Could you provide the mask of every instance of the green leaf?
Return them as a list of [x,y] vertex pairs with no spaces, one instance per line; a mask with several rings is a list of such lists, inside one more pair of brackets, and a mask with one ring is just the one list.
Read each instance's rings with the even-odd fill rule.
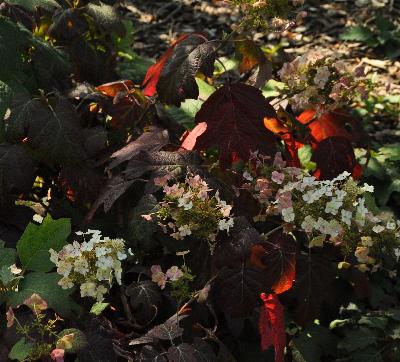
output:
[[386,317],[372,316],[362,316],[358,322],[358,324],[367,326],[367,327],[385,330],[386,326],[387,326],[388,320]]
[[400,179],[394,179],[388,186],[382,189],[377,190],[377,197],[379,201],[380,205],[386,205],[389,200],[392,193],[395,192],[400,192]]
[[25,337],[23,337],[13,346],[8,356],[11,360],[13,360],[24,361],[29,355],[32,350],[33,350],[34,344],[26,341]]
[[[69,329],[65,329],[58,334],[59,338],[57,342],[57,348],[66,349],[64,350],[68,353],[75,353],[80,350],[84,348],[89,344],[85,335],[81,330],[74,328],[67,328]],[[61,342],[61,345],[59,345],[60,341],[63,337],[67,335],[70,335],[73,334],[73,338],[67,342],[71,344],[66,348],[62,348],[66,346]],[[103,303],[106,304],[108,303]]]
[[372,346],[377,344],[377,337],[374,331],[368,328],[364,327],[359,327],[361,328],[351,330],[347,332],[344,339],[339,342],[338,347],[345,350],[349,352],[355,351],[359,349],[363,349],[367,347]]
[[194,128],[194,119],[196,114],[200,109],[203,103],[201,100],[188,99],[182,102],[180,107],[172,106],[166,107],[165,111],[170,118],[187,129],[190,130]]
[[104,3],[100,1],[91,1],[86,7],[88,14],[93,17],[93,18],[97,24],[102,26],[110,31],[117,31],[124,29],[122,24],[120,21],[117,11],[111,6]]
[[73,291],[73,289],[64,290],[57,284],[61,277],[61,276],[56,273],[51,273],[33,272],[27,274],[25,278],[20,283],[18,292],[6,292],[6,298],[11,307],[15,307],[22,304],[28,298],[33,294],[36,293],[40,295],[56,313],[62,316],[70,316],[74,313],[79,313],[81,309],[70,297],[70,295]]
[[358,25],[359,26],[350,27],[345,30],[345,32],[340,35],[340,39],[343,40],[353,41],[358,42],[362,42],[364,43],[369,41],[374,38],[374,33],[370,30],[364,26]]
[[286,87],[285,83],[279,82],[272,79],[270,79],[265,85],[262,89],[262,94],[263,92],[264,97],[268,98],[272,97],[276,97],[280,95],[282,90]]
[[[0,128],[3,128],[3,119],[7,109],[9,106],[11,101],[12,91],[10,87],[5,83],[1,81],[0,82],[0,118],[1,124]],[[0,139],[0,143],[2,141],[1,137]]]
[[0,267],[0,285],[7,286],[14,280],[16,276],[11,272],[10,268],[4,265],[5,266]]
[[109,303],[99,302],[97,302],[91,307],[90,312],[91,313],[95,315],[98,316],[109,306]]
[[199,78],[195,78],[196,83],[199,88],[199,99],[203,101],[204,101],[212,94],[216,91],[216,88],[210,85],[203,80]]
[[33,12],[37,10],[37,8],[42,8],[49,11],[62,7],[54,0],[5,0],[5,2],[11,5],[14,5],[22,7],[31,12]]
[[17,244],[17,252],[23,266],[28,270],[47,272],[54,268],[55,265],[50,261],[49,248],[58,251],[66,244],[67,238],[71,232],[71,227],[70,220],[65,218],[53,220],[50,215],[47,215],[41,224],[37,225],[33,223],[29,223],[23,234]]
[[6,266],[7,268],[15,263],[16,259],[16,251],[12,248],[4,248],[5,244],[3,240],[0,240],[0,267]]
[[0,80],[6,81],[18,76],[18,72],[22,71],[23,63],[23,53],[29,46],[29,41],[31,37],[31,33],[25,29],[9,20],[9,19],[0,15]]

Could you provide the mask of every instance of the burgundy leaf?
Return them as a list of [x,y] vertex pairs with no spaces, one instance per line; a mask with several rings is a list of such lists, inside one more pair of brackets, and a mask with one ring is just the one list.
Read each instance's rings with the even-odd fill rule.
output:
[[205,150],[212,147],[218,147],[220,154],[220,162],[222,168],[226,168],[231,164],[232,158],[232,154],[236,154],[244,160],[249,160],[250,151],[258,150],[265,155],[271,155],[275,153],[275,138],[271,131],[265,129],[263,121],[264,117],[275,117],[276,114],[272,106],[267,103],[261,92],[257,89],[242,83],[228,84],[222,87],[215,92],[206,100],[197,114],[195,119],[197,124],[204,122],[207,124],[206,130],[196,138],[195,149],[201,150]]

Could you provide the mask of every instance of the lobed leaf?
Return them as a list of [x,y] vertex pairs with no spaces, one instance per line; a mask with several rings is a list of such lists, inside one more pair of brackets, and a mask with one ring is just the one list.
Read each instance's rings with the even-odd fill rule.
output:
[[275,151],[275,139],[272,133],[265,129],[263,122],[264,117],[275,117],[276,114],[272,106],[267,103],[260,90],[242,83],[224,85],[215,92],[206,100],[197,114],[195,120],[198,125],[192,132],[197,133],[196,128],[201,126],[204,130],[204,122],[207,126],[202,134],[197,136],[194,142],[190,142],[194,149],[202,150],[206,150],[212,147],[218,148],[220,157],[220,163],[222,168],[226,168],[231,164],[232,154],[236,154],[245,161],[249,159],[250,151],[257,150],[266,155],[272,155]]
[[53,269],[56,266],[48,259],[50,258],[49,249],[53,248],[54,250],[59,251],[66,243],[67,239],[71,232],[71,227],[70,220],[65,218],[53,220],[50,215],[46,215],[41,225],[37,225],[33,223],[29,223],[17,244],[17,250],[18,256],[23,266],[28,270],[47,272]]

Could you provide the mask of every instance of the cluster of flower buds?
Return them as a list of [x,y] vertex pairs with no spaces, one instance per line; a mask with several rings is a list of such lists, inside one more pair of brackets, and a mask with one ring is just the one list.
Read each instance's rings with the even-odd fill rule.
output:
[[[234,222],[231,214],[232,206],[220,199],[218,191],[212,195],[208,184],[198,175],[187,175],[185,181],[180,183],[171,183],[172,176],[167,175],[154,180],[155,184],[163,187],[164,195],[163,201],[160,204],[160,208],[155,214],[165,233],[169,233],[174,238],[180,240],[187,236],[192,235],[197,238],[203,239],[207,239],[210,244],[214,242],[218,231],[226,230],[228,233]],[[151,215],[142,215],[146,219],[151,219]]]
[[312,51],[297,57],[291,63],[285,63],[279,73],[280,78],[287,86],[287,94],[289,102],[296,111],[307,109],[332,109],[340,107],[348,103],[357,96],[364,98],[368,97],[369,81],[366,80],[363,66],[359,66],[353,69],[349,69],[344,62],[339,59],[337,55],[325,49],[316,51]]
[[376,259],[383,258],[382,249],[398,258],[400,253],[396,254],[398,244],[400,223],[387,215],[374,215],[369,209],[364,194],[374,192],[374,187],[366,184],[360,186],[352,179],[350,173],[344,172],[331,180],[319,180],[300,169],[286,166],[278,152],[272,165],[265,164],[262,158],[255,156],[257,169],[251,171],[255,174],[259,172],[260,176],[252,175],[248,170],[243,173],[244,182],[243,187],[251,192],[263,207],[265,214],[257,219],[264,220],[269,215],[281,215],[282,219],[288,225],[288,229],[295,228],[304,232],[308,236],[309,247],[322,246],[328,241],[341,246],[346,254],[353,253],[360,265],[360,270],[367,271],[372,264],[382,266]]
[[102,238],[100,230],[89,230],[86,232],[77,232],[76,234],[83,237],[84,241],[81,243],[75,241],[71,244],[66,244],[58,253],[50,248],[50,259],[57,267],[57,271],[62,277],[59,281],[59,285],[64,289],[72,288],[75,285],[80,285],[80,291],[81,297],[93,297],[99,301],[103,300],[105,295],[111,287],[114,277],[119,285],[121,282],[121,276],[122,272],[121,261],[127,258],[124,240],[120,239],[111,239],[107,237]]

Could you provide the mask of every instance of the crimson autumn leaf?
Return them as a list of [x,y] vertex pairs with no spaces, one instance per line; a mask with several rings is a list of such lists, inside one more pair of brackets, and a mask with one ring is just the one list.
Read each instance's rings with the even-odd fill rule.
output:
[[[215,92],[206,100],[197,114],[195,120],[198,125],[192,132],[199,134],[195,141],[190,142],[194,149],[205,150],[212,147],[217,147],[219,151],[221,168],[226,168],[232,163],[232,154],[236,154],[244,160],[249,160],[250,151],[259,150],[262,154],[271,155],[275,153],[275,139],[273,133],[265,129],[263,122],[264,117],[276,117],[276,114],[272,106],[267,103],[260,90],[254,87],[241,83],[227,84],[220,88]],[[197,127],[205,129],[203,133],[196,131]],[[202,123],[205,122],[207,127]]]
[[284,308],[277,297],[274,293],[267,295],[263,293],[260,295],[264,305],[260,312],[259,321],[259,329],[261,337],[261,346],[262,350],[266,350],[269,346],[273,345],[275,352],[275,362],[284,362],[284,351],[286,344],[286,338],[284,316]]
[[344,137],[334,136],[325,139],[318,144],[312,155],[311,161],[315,162],[317,166],[316,175],[321,180],[332,179],[345,171],[352,173],[356,168],[357,164],[352,146],[349,140]]
[[251,249],[251,254],[249,260],[249,264],[262,270],[266,271],[266,279],[268,279],[269,286],[276,294],[280,294],[288,290],[292,287],[295,278],[296,256],[296,243],[294,239],[290,234],[286,234],[281,231],[277,231],[269,236],[268,239],[260,244],[254,245]]

